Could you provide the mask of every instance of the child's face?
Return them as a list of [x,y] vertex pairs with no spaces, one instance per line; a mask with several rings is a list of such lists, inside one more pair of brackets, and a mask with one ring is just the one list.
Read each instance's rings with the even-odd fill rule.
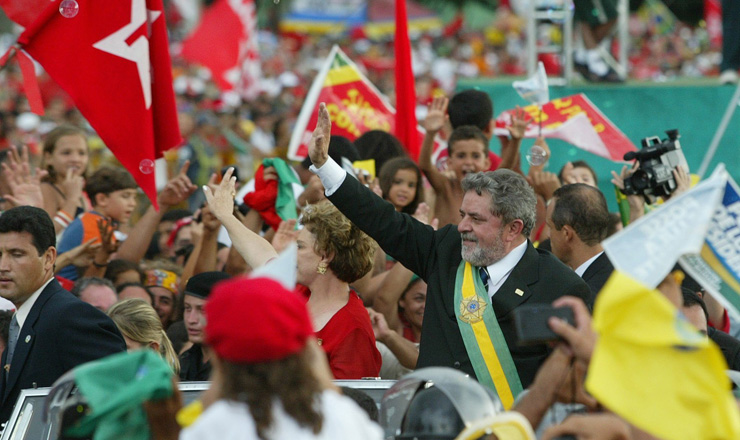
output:
[[448,159],[447,165],[450,170],[454,171],[457,177],[461,180],[467,173],[474,173],[488,170],[490,163],[487,152],[487,148],[480,140],[474,139],[469,139],[465,140],[458,140],[451,147],[451,153]]
[[563,172],[563,179],[564,183],[581,183],[586,184],[590,186],[596,187],[597,186],[592,174],[587,168],[581,167],[576,167],[571,170]]
[[417,174],[412,169],[399,169],[396,173],[393,179],[388,195],[388,199],[394,206],[396,210],[400,210],[409,205],[414,200],[418,186]]
[[73,170],[75,175],[82,175],[86,170],[88,163],[88,148],[85,139],[79,135],[67,135],[59,138],[55,144],[53,152],[45,154],[45,160],[62,179],[70,168]]
[[103,196],[96,207],[101,213],[122,223],[128,222],[137,205],[135,189],[122,189]]

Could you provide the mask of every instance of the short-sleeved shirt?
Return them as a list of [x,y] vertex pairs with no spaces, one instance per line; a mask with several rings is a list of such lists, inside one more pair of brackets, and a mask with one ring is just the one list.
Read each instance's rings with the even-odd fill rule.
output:
[[[100,234],[97,223],[99,219],[106,218],[102,215],[94,211],[89,211],[74,219],[65,230],[58,244],[57,248],[58,254],[64,253],[80,245],[93,238],[100,238]],[[75,266],[71,265],[64,268],[59,272],[59,276],[75,282],[79,277],[78,271]]]

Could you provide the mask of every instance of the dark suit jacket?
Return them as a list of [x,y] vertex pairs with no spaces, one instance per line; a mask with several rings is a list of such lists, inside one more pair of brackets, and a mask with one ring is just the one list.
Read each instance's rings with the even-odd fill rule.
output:
[[[455,225],[448,225],[436,231],[405,214],[397,213],[393,207],[349,176],[341,186],[329,199],[355,224],[378,242],[387,253],[424,279],[428,285],[426,305],[417,367],[440,366],[457,368],[475,378],[474,371],[459,330],[455,312],[454,289],[457,269],[461,261],[461,237]],[[536,372],[550,352],[545,345],[523,347],[517,346],[512,310],[522,304],[549,303],[563,295],[573,295],[588,301],[591,293],[584,281],[548,252],[536,250],[529,242],[525,254],[493,298],[492,304],[515,363],[523,386],[530,386]],[[515,293],[516,288],[525,292],[520,296]]]
[[712,327],[708,327],[708,337],[717,344],[726,360],[729,369],[733,370],[740,371],[740,340],[739,340],[724,332],[717,330]]
[[593,299],[589,305],[593,307],[593,301],[615,269],[604,251],[597,259],[595,259],[584,272],[582,277],[589,287],[593,295]]
[[[2,405],[0,409],[0,421],[4,422],[9,418],[21,390],[36,387],[48,387],[65,372],[80,364],[126,350],[125,342],[114,322],[103,313],[92,306],[83,302],[62,288],[56,280],[52,280],[41,293],[32,307],[21,329],[7,378],[5,372],[0,373],[0,394],[2,398]],[[2,365],[6,365],[7,351],[3,351]]]

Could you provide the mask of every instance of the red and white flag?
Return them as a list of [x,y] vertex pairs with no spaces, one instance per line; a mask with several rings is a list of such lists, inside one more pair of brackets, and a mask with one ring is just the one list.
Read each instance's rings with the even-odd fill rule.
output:
[[[54,81],[72,97],[77,107],[106,145],[133,176],[153,204],[157,207],[153,160],[162,156],[162,152],[178,145],[181,141],[172,85],[171,67],[162,0],[122,0],[116,1],[76,0],[79,7],[75,15],[60,13],[60,0],[53,0],[31,21],[25,21],[26,28],[18,40],[18,46],[41,64]],[[32,3],[25,0],[1,0],[2,7],[20,10]],[[24,82],[36,81],[34,76],[24,73]]]
[[254,0],[218,0],[203,14],[202,21],[191,35],[183,42],[181,54],[186,60],[203,65],[211,71],[212,78],[222,91],[234,91],[246,99],[254,99],[259,92],[259,81],[261,74],[259,52],[257,45],[256,11]]
[[[562,98],[555,99],[540,107],[532,105],[523,108],[532,118],[533,122],[528,126],[524,134],[525,138],[535,138],[539,136],[560,139],[586,151],[616,162],[621,162],[625,153],[636,150],[635,146],[616,125],[614,125],[583,93]],[[508,135],[507,127],[510,123],[513,110],[506,110],[496,120],[494,135]]]

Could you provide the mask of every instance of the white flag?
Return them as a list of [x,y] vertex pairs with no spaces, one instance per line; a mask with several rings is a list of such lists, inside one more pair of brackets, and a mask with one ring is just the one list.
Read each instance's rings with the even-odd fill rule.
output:
[[680,257],[685,254],[698,254],[703,247],[709,226],[716,209],[720,205],[728,179],[724,166],[720,165],[710,177],[685,193],[668,201],[664,205],[638,220],[602,243],[604,249],[616,269],[625,272],[635,279],[652,288],[656,288],[674,266]]
[[296,285],[297,257],[297,244],[291,243],[280,255],[262,266],[254,270],[249,274],[249,278],[255,278],[260,277],[272,279],[282,284],[288,290],[294,290]]
[[533,104],[540,106],[544,105],[550,101],[548,83],[547,77],[543,63],[540,61],[536,72],[534,75],[526,80],[513,82],[513,86],[522,98]]

